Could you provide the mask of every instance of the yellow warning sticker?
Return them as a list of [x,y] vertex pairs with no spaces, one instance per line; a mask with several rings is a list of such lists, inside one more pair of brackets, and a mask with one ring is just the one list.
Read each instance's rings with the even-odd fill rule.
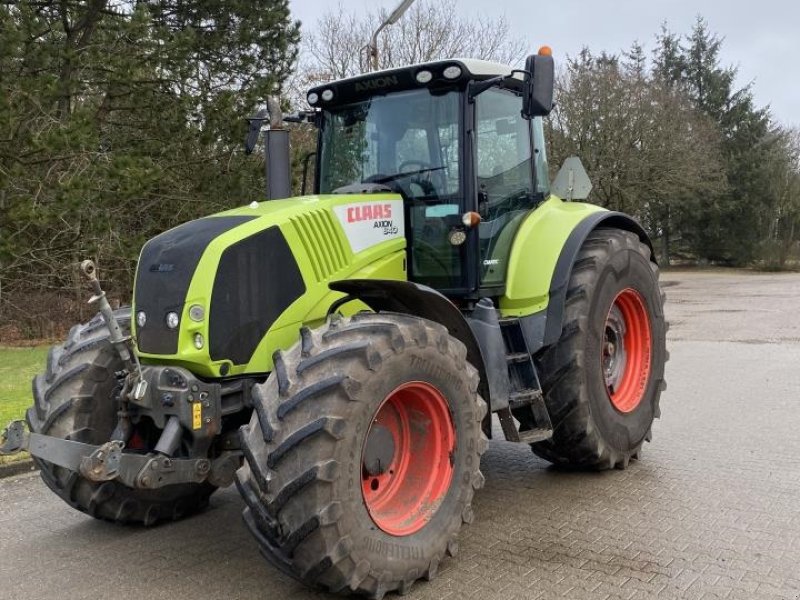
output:
[[199,401],[192,404],[192,426],[194,430],[200,429],[202,424],[202,405]]

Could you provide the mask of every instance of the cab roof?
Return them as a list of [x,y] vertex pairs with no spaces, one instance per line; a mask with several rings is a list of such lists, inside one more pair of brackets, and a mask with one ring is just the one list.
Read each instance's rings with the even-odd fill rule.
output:
[[[512,75],[518,79],[523,80],[522,72],[515,72],[511,66],[499,63],[477,59],[465,58],[450,59],[426,62],[373,72],[325,83],[311,88],[308,94],[310,105],[319,108],[344,104],[362,99],[366,97],[385,94],[394,91],[437,86],[441,87],[461,85],[468,81],[477,81]],[[461,69],[461,74],[454,78],[445,78],[444,70],[455,65]],[[431,74],[431,81],[423,83],[416,79],[418,73],[428,70]],[[332,92],[333,96],[328,99],[324,98]],[[311,102],[315,94],[318,101]]]

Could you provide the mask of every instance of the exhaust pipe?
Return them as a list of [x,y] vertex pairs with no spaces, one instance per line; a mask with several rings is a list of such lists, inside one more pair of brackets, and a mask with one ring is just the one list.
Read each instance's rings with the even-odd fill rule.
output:
[[289,141],[289,131],[285,129],[271,129],[264,132],[265,144],[266,181],[267,185],[266,194],[268,200],[289,198],[291,194],[290,152]]
[[265,121],[269,121],[269,129],[264,130],[264,140],[266,191],[266,199],[270,200],[287,198],[291,196],[291,181],[289,131],[283,128],[283,116],[281,111],[279,98],[270,95],[267,99],[267,109],[260,110],[255,116],[248,119],[250,126],[245,142],[245,152],[250,155],[255,148],[259,134]]

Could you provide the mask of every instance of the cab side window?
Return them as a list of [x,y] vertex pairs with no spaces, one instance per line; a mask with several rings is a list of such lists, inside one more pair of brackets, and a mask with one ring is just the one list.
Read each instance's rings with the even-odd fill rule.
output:
[[538,195],[534,187],[532,164],[532,151],[530,122],[521,116],[522,98],[509,90],[491,89],[478,96],[476,103],[476,163],[478,195],[478,208],[482,218],[479,228],[482,272],[481,286],[498,286],[503,284],[514,234],[528,211],[534,207]]

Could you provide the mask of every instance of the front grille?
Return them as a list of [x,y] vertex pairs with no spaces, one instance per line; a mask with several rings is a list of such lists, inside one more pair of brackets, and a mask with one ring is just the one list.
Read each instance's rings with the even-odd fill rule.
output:
[[290,220],[301,240],[317,281],[324,281],[347,266],[348,261],[347,254],[338,235],[336,226],[329,211],[322,209],[307,212]]

